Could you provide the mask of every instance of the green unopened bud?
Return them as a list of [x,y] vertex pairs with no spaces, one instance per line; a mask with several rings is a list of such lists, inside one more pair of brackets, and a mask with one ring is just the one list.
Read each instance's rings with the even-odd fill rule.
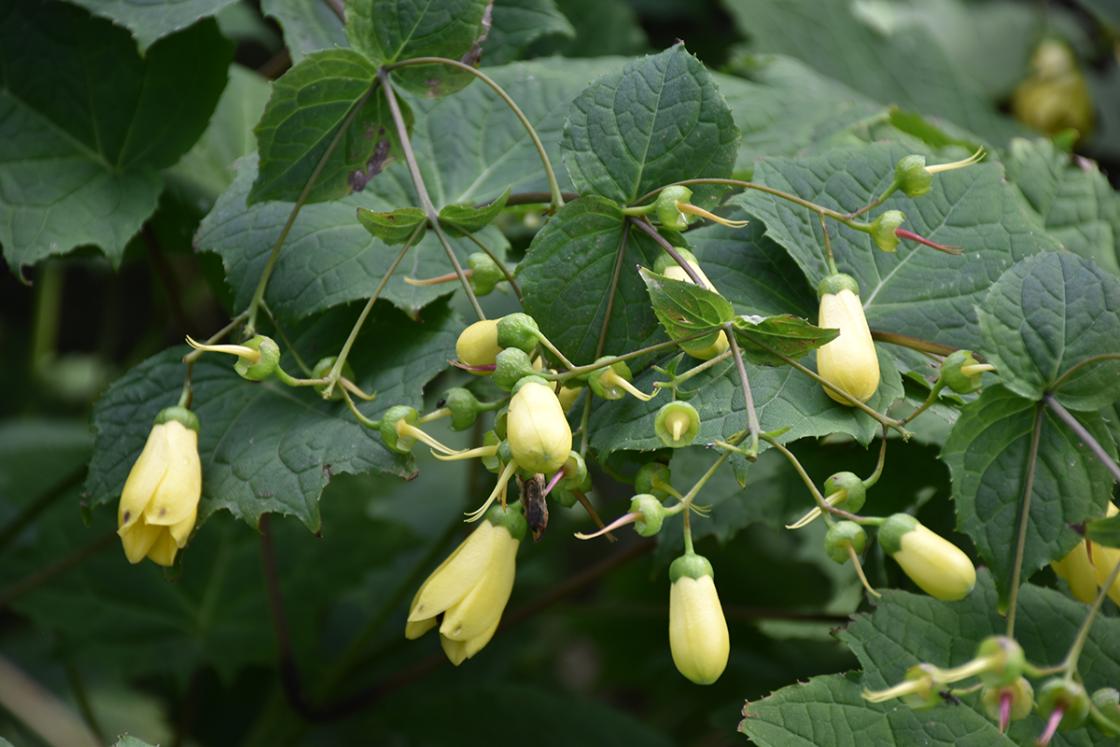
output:
[[1090,699],[1083,686],[1075,681],[1058,677],[1045,681],[1039,690],[1037,698],[1037,711],[1045,719],[1049,719],[1056,710],[1061,710],[1060,728],[1064,731],[1080,727],[1088,717],[1090,710]]
[[1000,722],[1002,728],[1006,728],[1005,717],[1007,722],[1020,720],[1029,716],[1034,706],[1034,692],[1030,682],[1023,677],[1019,677],[1006,686],[988,686],[983,688],[981,692],[981,703],[989,717]]
[[[337,356],[327,356],[319,360],[312,369],[312,378],[319,379],[326,378],[334,366],[337,360]],[[354,371],[348,361],[343,363],[340,377],[353,381],[355,377]],[[339,400],[343,398],[342,387],[336,386],[332,392],[330,400]],[[320,394],[326,391],[326,385],[314,387]]]
[[894,253],[897,249],[900,240],[896,234],[896,230],[900,227],[905,220],[905,214],[898,210],[888,210],[879,215],[871,224],[871,235],[877,247],[884,252]]
[[861,554],[866,547],[867,539],[867,534],[863,527],[852,521],[838,521],[829,528],[824,540],[826,553],[834,562],[842,564],[850,560],[848,549],[853,548],[856,554]]
[[634,488],[639,493],[649,493],[660,499],[668,497],[669,493],[659,486],[664,485],[669,485],[671,474],[668,465],[657,461],[644,464],[635,475]]
[[153,425],[161,425],[170,422],[177,422],[189,429],[197,433],[200,428],[200,421],[196,414],[187,408],[178,406],[174,406],[165,408],[158,412],[153,422]]
[[955,392],[963,394],[975,392],[981,387],[983,371],[975,369],[979,364],[969,350],[957,350],[946,357],[942,363],[940,371],[941,378],[949,388]]
[[380,423],[379,432],[385,446],[391,450],[404,454],[409,453],[417,441],[414,437],[399,434],[398,424],[402,421],[410,425],[416,425],[419,415],[415,408],[401,405],[396,405],[388,409],[382,416]]
[[651,494],[644,493],[633,496],[630,503],[629,512],[640,515],[634,523],[635,532],[643,537],[653,537],[661,530],[666,513],[665,509],[658,498]]
[[928,193],[932,186],[933,176],[926,168],[926,160],[924,156],[913,154],[902,158],[896,163],[895,178],[900,190],[909,197],[913,198],[922,196]]
[[977,675],[985,685],[997,687],[1011,684],[1021,676],[1026,663],[1025,654],[1020,644],[1014,639],[1007,636],[990,636],[982,641],[977,648],[975,660],[987,660],[987,667]]
[[[597,369],[589,374],[587,381],[589,387],[596,396],[608,400],[617,400],[626,396],[627,390],[618,383],[620,379],[628,382],[632,381],[632,374],[627,364],[623,361],[618,361],[610,365]],[[599,361],[605,360],[601,357]]]
[[655,214],[661,226],[674,231],[682,231],[688,227],[689,221],[688,216],[680,210],[678,203],[689,203],[693,191],[682,185],[675,185],[661,189],[655,204]]
[[481,252],[476,252],[468,256],[468,265],[471,270],[470,282],[476,296],[485,296],[492,292],[496,285],[506,277],[496,262],[488,254]]
[[708,576],[715,576],[710,562],[704,557],[694,553],[687,553],[672,561],[669,570],[669,575],[671,582],[675,582],[681,578],[699,579]]
[[666,404],[661,407],[655,419],[655,432],[665,446],[673,448],[679,448],[691,444],[698,435],[700,428],[700,417],[695,407],[685,401],[674,401]]
[[1106,735],[1115,737],[1120,735],[1120,713],[1120,691],[1112,687],[1099,688],[1094,692],[1091,699],[1093,704],[1099,713],[1092,713],[1093,720],[1099,730]]
[[831,496],[839,494],[833,505],[841,507],[850,512],[857,513],[861,510],[865,503],[866,497],[866,488],[863,481],[858,475],[847,471],[833,474],[824,483],[824,496]]
[[511,391],[518,382],[524,377],[531,376],[535,373],[529,354],[517,347],[507,347],[498,354],[495,361],[495,369],[492,379],[496,385],[507,391]]
[[473,425],[480,411],[480,404],[474,394],[467,389],[460,387],[456,387],[447,391],[444,400],[444,406],[450,410],[451,415],[450,420],[452,429],[458,431],[466,430]]
[[234,365],[234,369],[241,377],[250,381],[261,381],[270,377],[274,374],[278,366],[281,354],[277,343],[269,337],[261,335],[257,335],[241,344],[246,347],[259,352],[259,358],[255,363],[244,357],[239,357]]
[[497,322],[497,340],[499,345],[504,348],[517,348],[527,353],[531,353],[536,349],[541,333],[535,320],[527,314],[519,312],[507,315]]

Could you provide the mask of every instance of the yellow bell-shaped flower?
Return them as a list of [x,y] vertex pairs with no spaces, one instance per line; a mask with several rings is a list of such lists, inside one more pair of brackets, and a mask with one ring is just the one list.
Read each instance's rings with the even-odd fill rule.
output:
[[910,515],[898,513],[888,517],[878,530],[878,539],[885,552],[892,556],[906,574],[918,586],[929,595],[944,601],[957,601],[968,595],[976,584],[976,572],[973,564],[966,554],[953,544],[927,528]]
[[558,471],[568,459],[572,446],[572,433],[564,411],[552,387],[539,377],[526,377],[518,383],[509,407],[507,419],[507,438],[513,459],[520,468],[530,472],[551,475]]
[[118,531],[127,559],[135,565],[146,557],[163,566],[171,566],[178,551],[185,546],[196,521],[202,478],[197,442],[199,425],[197,417],[184,407],[171,407],[160,412],[143,449],[128,475],[121,495],[118,512]]
[[517,549],[528,528],[519,504],[512,504],[507,507],[495,506],[488,511],[484,520],[428,578],[417,592],[412,602],[405,630],[406,638],[415,639],[438,625],[442,648],[452,663],[457,666],[483,648],[494,635],[513,587]]
[[[873,396],[880,384],[880,372],[877,354],[858,293],[858,284],[850,276],[839,274],[826,277],[820,284],[819,327],[839,330],[838,336],[817,351],[817,365],[819,376],[864,403]],[[841,404],[852,405],[849,401],[828,387],[824,387],[825,394]]]
[[671,654],[678,671],[694,683],[703,685],[712,684],[720,677],[727,665],[730,649],[728,630],[714,581],[711,565],[704,557],[690,553],[676,559],[669,568],[671,581],[669,634]]
[[1054,572],[1068,584],[1072,596],[1084,603],[1091,603],[1096,598],[1098,586],[1096,571],[1093,563],[1090,559],[1086,542],[1082,540],[1069,553],[1060,560],[1051,563]]

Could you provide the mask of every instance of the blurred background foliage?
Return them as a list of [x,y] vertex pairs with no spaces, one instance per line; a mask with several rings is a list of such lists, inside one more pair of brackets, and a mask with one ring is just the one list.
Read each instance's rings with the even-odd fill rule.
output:
[[[191,246],[199,222],[233,178],[233,160],[254,150],[252,131],[274,80],[302,53],[343,38],[326,4],[289,0],[236,1],[216,12],[221,33],[236,45],[227,88],[202,139],[168,170],[158,207],[127,247],[117,270],[92,248],[0,275],[0,648],[7,659],[106,742],[123,733],[164,745],[286,744],[483,745],[525,740],[543,744],[634,745],[721,745],[745,741],[735,730],[744,703],[801,677],[853,669],[855,658],[829,633],[860,605],[861,592],[850,568],[834,566],[820,551],[821,527],[793,535],[780,527],[807,505],[803,487],[785,463],[769,452],[752,471],[752,496],[765,499],[769,513],[740,520],[735,542],[700,541],[717,570],[733,643],[730,668],[714,687],[698,688],[676,675],[667,646],[667,554],[628,534],[619,544],[576,544],[567,537],[587,525],[580,511],[556,510],[545,539],[523,551],[503,633],[476,659],[456,670],[445,662],[433,637],[405,645],[402,635],[404,608],[416,584],[464,532],[459,515],[486,493],[487,474],[422,458],[422,481],[343,476],[324,495],[322,532],[312,536],[293,519],[271,519],[281,588],[287,604],[292,659],[280,658],[265,588],[259,537],[242,523],[218,513],[190,546],[190,561],[176,576],[149,564],[129,568],[116,544],[112,510],[83,511],[81,487],[92,444],[88,422],[93,401],[121,372],[193,331],[216,329],[230,316],[232,301],[219,258]],[[551,24],[483,59],[484,65],[545,56],[604,57],[659,50],[680,39],[712,69],[748,80],[757,88],[731,106],[752,126],[737,168],[746,176],[758,157],[808,152],[849,138],[984,143],[1003,149],[1015,136],[1051,135],[1056,148],[1097,160],[1104,175],[1120,177],[1120,6],[1110,0],[1015,2],[996,0],[510,0],[506,5],[547,9]],[[917,506],[921,521],[943,534],[953,532],[947,471],[935,456],[942,437],[933,414],[919,444],[895,450],[875,494],[881,511]],[[841,468],[869,473],[876,456],[842,438],[799,442],[798,452],[812,475],[821,478]],[[602,472],[594,477],[601,512],[621,514],[630,490]],[[0,710],[0,733],[18,747],[45,743],[18,715]],[[525,249],[536,215],[514,214],[502,225],[515,254]],[[874,584],[908,587],[877,549],[867,563]],[[729,473],[707,489],[734,510],[743,495]],[[447,373],[428,390],[440,392],[457,379]],[[1115,195],[1103,179],[1094,186],[1115,206]],[[438,433],[450,443],[466,443],[468,434]]]

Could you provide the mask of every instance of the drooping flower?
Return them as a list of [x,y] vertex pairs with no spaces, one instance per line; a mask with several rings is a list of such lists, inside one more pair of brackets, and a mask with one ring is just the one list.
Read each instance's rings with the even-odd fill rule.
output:
[[[817,359],[818,373],[824,380],[864,402],[873,396],[880,384],[880,371],[876,350],[858,293],[859,289],[855,279],[841,273],[825,278],[819,287],[820,301],[818,327],[839,330],[839,335],[818,350]],[[850,405],[851,401],[825,386],[825,394],[841,404]]]
[[138,563],[146,557],[163,566],[171,566],[179,550],[185,546],[196,521],[198,504],[201,496],[201,466],[197,444],[199,423],[196,415],[184,407],[170,407],[159,412],[145,445],[127,477],[120,499],[118,513],[118,532],[129,563]]
[[890,516],[879,529],[878,535],[879,541],[885,552],[892,556],[911,580],[929,595],[944,601],[954,601],[962,599],[972,591],[976,582],[976,573],[974,565],[967,555],[952,543],[927,528],[910,515],[900,513]]
[[670,566],[671,581],[669,635],[671,652],[674,663],[681,674],[696,684],[712,684],[720,677],[727,665],[730,649],[728,630],[714,581],[711,565],[704,557],[690,553],[676,559]]

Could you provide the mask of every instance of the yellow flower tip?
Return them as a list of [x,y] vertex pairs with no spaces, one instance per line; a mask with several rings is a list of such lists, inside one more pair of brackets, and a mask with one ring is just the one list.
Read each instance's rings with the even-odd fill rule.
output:
[[[817,351],[818,373],[825,381],[862,402],[869,400],[876,392],[880,382],[880,370],[876,350],[859,297],[856,292],[848,288],[843,288],[836,292],[826,292],[821,295],[818,322],[819,327],[839,330],[839,335]],[[841,394],[826,386],[823,391],[837,403],[851,406],[852,402]]]
[[244,360],[250,364],[255,364],[260,360],[261,355],[260,351],[243,345],[227,344],[207,344],[201,343],[186,335],[186,343],[195,350],[205,352],[214,352],[234,355]]
[[712,575],[702,575],[697,578],[681,574],[671,585],[669,633],[671,654],[678,671],[689,680],[700,685],[712,684],[719,679],[726,667],[730,650],[728,630]]
[[410,620],[406,622],[405,633],[406,640],[414,640],[419,638],[436,626],[436,619],[431,617],[416,621]]
[[937,174],[968,167],[983,160],[986,154],[983,148],[979,148],[975,153],[964,159],[949,163],[932,165],[926,167],[927,172],[931,174]]
[[677,202],[677,208],[683,213],[691,214],[730,228],[742,228],[749,224],[749,220],[737,220],[725,218],[686,202]]

